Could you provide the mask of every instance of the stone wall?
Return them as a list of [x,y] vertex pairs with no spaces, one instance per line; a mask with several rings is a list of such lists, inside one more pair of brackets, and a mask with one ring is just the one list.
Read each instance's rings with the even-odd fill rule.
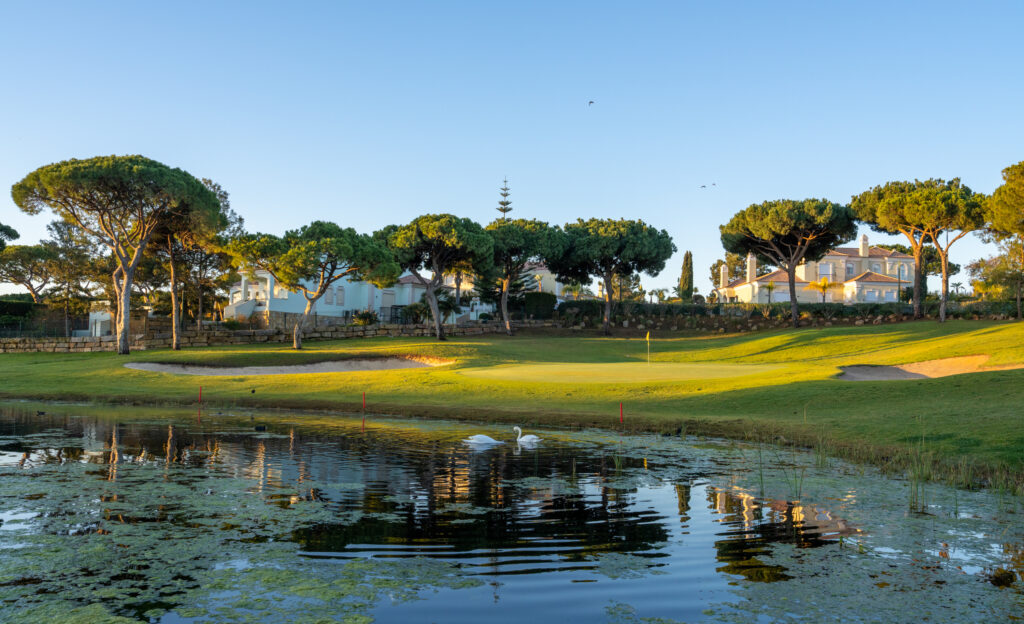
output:
[[[60,353],[114,351],[116,347],[115,336],[99,337],[53,338],[0,338],[0,353],[45,352]],[[292,343],[291,332],[271,329],[233,331],[221,329],[198,332],[193,328],[181,331],[180,340],[182,348],[219,345],[266,343]],[[303,333],[303,341],[352,339],[385,336],[428,337],[433,335],[433,326],[429,324],[405,325],[382,324],[370,326],[319,326]],[[132,351],[170,347],[171,342],[170,331],[147,331],[147,333],[134,335],[130,343]],[[504,332],[504,327],[499,323],[474,324],[455,326],[446,326],[446,334],[452,336],[479,335]],[[525,321],[516,323],[516,327],[554,327],[555,323],[551,321]],[[159,330],[162,324],[154,324]]]

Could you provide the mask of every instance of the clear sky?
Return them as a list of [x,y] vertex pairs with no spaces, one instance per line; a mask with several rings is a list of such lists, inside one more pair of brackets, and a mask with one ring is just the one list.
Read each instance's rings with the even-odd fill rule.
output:
[[[647,288],[674,286],[684,250],[693,250],[697,286],[705,295],[710,287],[708,266],[722,254],[717,227],[742,208],[768,199],[822,197],[839,201],[886,180],[958,176],[976,191],[991,192],[1000,182],[1000,169],[1024,159],[1023,2],[503,2],[316,3],[202,2],[8,2],[0,6],[0,184],[6,189],[36,167],[71,157],[139,153],[221,183],[252,230],[278,233],[323,218],[367,232],[429,212],[450,212],[486,223],[497,217],[498,188],[508,176],[515,216],[561,223],[580,217],[640,218],[670,232],[679,250],[660,277],[643,279]],[[23,244],[39,240],[50,217],[21,215],[5,190],[0,197],[0,221],[20,230]],[[989,252],[973,235],[954,246],[953,261],[966,262]]]

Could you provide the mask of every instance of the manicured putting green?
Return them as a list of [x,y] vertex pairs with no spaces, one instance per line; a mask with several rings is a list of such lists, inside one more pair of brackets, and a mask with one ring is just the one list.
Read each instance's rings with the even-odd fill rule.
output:
[[562,363],[500,366],[470,369],[459,371],[463,375],[479,378],[506,381],[568,383],[633,383],[700,380],[705,379],[720,379],[755,375],[780,369],[780,365],[773,365],[661,362],[621,362],[617,363]]

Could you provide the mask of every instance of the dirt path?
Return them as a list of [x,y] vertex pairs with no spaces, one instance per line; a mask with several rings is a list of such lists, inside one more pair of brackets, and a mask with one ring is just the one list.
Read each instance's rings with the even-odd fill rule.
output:
[[239,376],[354,372],[428,367],[442,365],[447,362],[409,359],[395,357],[390,358],[353,359],[323,362],[308,364],[280,366],[264,366],[230,367],[202,366],[155,363],[126,363],[124,367],[151,372],[208,376]]
[[914,379],[936,378],[959,374],[1024,368],[1024,364],[989,367],[982,367],[989,360],[989,355],[975,355],[926,361],[894,366],[859,365],[840,367],[842,372],[836,377],[841,380],[854,381],[900,380]]

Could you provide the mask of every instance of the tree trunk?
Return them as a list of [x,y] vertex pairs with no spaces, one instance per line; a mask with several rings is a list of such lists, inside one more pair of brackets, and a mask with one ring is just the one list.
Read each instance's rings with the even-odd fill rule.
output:
[[942,279],[939,314],[939,322],[944,323],[946,319],[946,314],[948,294],[948,251],[944,253],[941,249],[939,250],[942,270]]
[[791,307],[792,323],[794,328],[799,328],[799,309],[796,295],[795,276],[796,264],[790,264],[787,268],[787,274]]
[[171,299],[172,317],[172,341],[171,346],[172,350],[180,350],[180,319],[181,317],[178,305],[177,274],[176,274],[175,259],[173,249],[173,239],[168,236],[169,272],[169,282]]
[[440,315],[439,307],[436,296],[436,287],[428,286],[426,292],[427,301],[430,308],[435,328],[436,337],[440,341],[446,340],[444,331],[443,320]]
[[1018,321],[1022,320],[1022,290],[1024,290],[1024,284],[1020,279],[1017,282],[1016,294],[1017,316]]
[[302,349],[302,338],[303,328],[316,300],[311,300],[307,299],[307,303],[304,310],[303,314],[296,323],[293,329],[293,349],[299,350]]
[[914,283],[913,318],[918,319],[923,318],[924,278],[923,255],[923,243],[913,248],[913,252],[915,265],[914,278]]
[[604,275],[606,297],[605,298],[605,306],[603,322],[603,329],[604,335],[609,336],[611,335],[610,324],[612,294],[612,281],[613,277],[611,273]]
[[122,283],[116,287],[118,292],[117,339],[117,354],[126,355],[130,353],[130,296],[134,270],[122,271]]
[[502,290],[500,299],[501,313],[505,326],[507,335],[512,336],[513,332],[508,310],[508,297],[511,279],[503,279],[501,283]]
[[[202,332],[203,312],[203,298],[201,284],[197,287],[197,297],[198,301],[197,306],[198,310],[197,319],[197,331]],[[269,302],[268,304],[268,310],[269,308]]]
[[463,280],[461,272],[456,272],[454,281],[455,285],[455,300],[456,306],[461,306],[461,285]]

